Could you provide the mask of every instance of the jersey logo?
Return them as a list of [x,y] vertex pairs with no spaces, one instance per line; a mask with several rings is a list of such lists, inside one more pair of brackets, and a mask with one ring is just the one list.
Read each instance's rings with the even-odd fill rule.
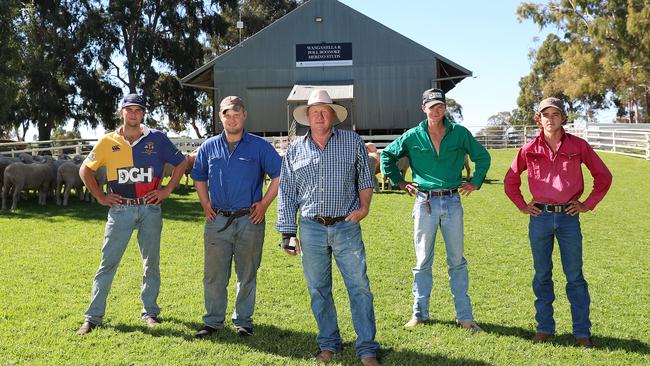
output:
[[112,145],[112,150],[113,152],[120,151],[120,149],[119,145],[114,145],[113,147]]
[[147,142],[144,147],[144,151],[143,152],[148,155],[150,155],[155,154],[154,147],[154,143],[152,142]]
[[144,168],[130,167],[124,168],[117,168],[118,178],[118,184],[141,183],[149,183],[153,181],[153,168],[151,167]]

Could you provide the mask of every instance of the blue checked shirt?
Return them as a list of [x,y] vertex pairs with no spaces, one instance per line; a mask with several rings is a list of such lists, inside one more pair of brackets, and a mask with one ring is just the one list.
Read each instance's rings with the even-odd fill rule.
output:
[[326,216],[331,217],[346,216],[360,207],[358,191],[374,187],[374,181],[369,167],[366,147],[362,139],[356,132],[333,128],[333,132],[324,150],[320,149],[308,133],[291,144],[284,158],[281,170],[278,200],[278,222],[275,228],[282,233],[297,233],[296,215],[299,209],[302,217]]

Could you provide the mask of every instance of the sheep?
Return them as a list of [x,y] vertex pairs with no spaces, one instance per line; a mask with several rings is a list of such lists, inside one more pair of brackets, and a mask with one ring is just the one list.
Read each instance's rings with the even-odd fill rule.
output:
[[7,209],[7,199],[10,191],[14,194],[11,209],[16,210],[20,195],[20,192],[24,189],[39,189],[39,205],[45,205],[47,194],[52,183],[51,171],[54,165],[52,159],[47,159],[45,163],[29,164],[18,162],[10,164],[5,170],[4,175],[2,198],[2,210]]
[[[371,172],[375,175],[381,173],[380,164],[381,160],[379,151],[374,144],[369,142],[370,143],[366,143],[366,148],[368,152],[368,156],[369,164],[371,168]],[[397,160],[397,166],[403,178],[406,176],[406,172],[409,167],[409,161],[407,157],[403,157]],[[385,185],[388,181],[388,177],[382,175],[381,190],[385,189]],[[376,192],[379,188],[375,177],[375,190]]]
[[79,175],[79,171],[81,164],[76,164],[70,161],[69,161],[64,164],[60,165],[57,171],[56,188],[56,201],[57,205],[61,205],[61,189],[64,184],[65,186],[63,196],[63,206],[67,206],[69,196],[72,188],[74,188],[81,201],[84,200],[85,196],[83,192],[83,183]]
[[0,157],[0,187],[2,186],[4,177],[4,172],[7,166],[8,166],[13,163],[22,161],[18,158],[8,157]]
[[[187,167],[185,173],[185,187],[187,188],[189,185],[189,177],[193,167],[199,147],[190,153],[182,153],[188,161]],[[174,166],[168,163],[165,163],[163,173],[163,177],[171,177],[174,167]]]
[[[107,184],[108,182],[106,172],[106,168],[107,167],[103,166],[99,168],[94,172],[95,178],[101,191],[106,193],[110,193],[110,188]],[[92,195],[88,189],[86,189],[85,196],[85,200],[91,202],[95,202],[95,198]],[[104,192],[104,187],[106,184],[106,189]]]

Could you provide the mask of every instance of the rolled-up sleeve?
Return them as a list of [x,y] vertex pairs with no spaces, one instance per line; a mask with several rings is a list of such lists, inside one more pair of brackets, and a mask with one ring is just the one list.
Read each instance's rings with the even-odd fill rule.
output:
[[357,156],[356,163],[357,177],[357,181],[358,191],[366,189],[375,187],[373,176],[368,161],[368,156],[366,147],[362,140],[360,139],[357,145]]
[[295,178],[291,164],[291,149],[289,149],[282,162],[280,176],[278,199],[278,221],[275,229],[281,233],[297,233],[297,224],[296,219],[298,208],[299,208],[297,190]]
[[397,162],[399,158],[405,155],[404,143],[405,139],[404,134],[397,139],[390,143],[382,152],[380,156],[381,164],[381,172],[390,179],[392,185],[397,185],[398,182],[404,180],[398,167],[397,166]]

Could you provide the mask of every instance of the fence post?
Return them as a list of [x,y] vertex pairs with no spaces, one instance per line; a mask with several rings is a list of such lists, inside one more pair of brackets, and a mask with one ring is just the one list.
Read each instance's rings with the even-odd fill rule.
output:
[[646,133],[646,160],[650,160],[650,133]]
[[612,131],[612,151],[615,152],[616,152],[616,131],[614,131],[616,130]]

